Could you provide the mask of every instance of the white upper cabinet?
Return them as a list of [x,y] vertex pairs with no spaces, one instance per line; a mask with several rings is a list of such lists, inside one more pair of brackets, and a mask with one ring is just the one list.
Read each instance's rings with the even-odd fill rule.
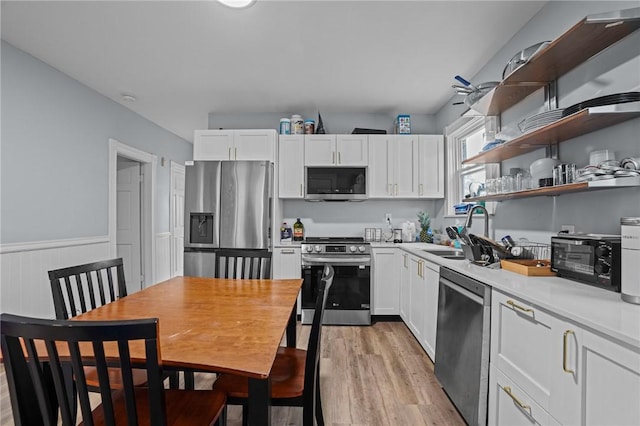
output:
[[277,132],[273,129],[253,129],[251,130],[196,130],[194,136],[194,160],[267,160],[273,162],[275,161],[275,146],[277,138]]
[[428,198],[444,198],[444,139],[442,135],[420,135],[418,145],[418,196]]
[[279,181],[279,198],[304,198],[304,135],[279,135],[278,165]]
[[305,160],[304,164],[307,166],[366,166],[368,159],[368,135],[305,135]]
[[370,198],[444,198],[444,144],[442,135],[369,135],[369,188]]

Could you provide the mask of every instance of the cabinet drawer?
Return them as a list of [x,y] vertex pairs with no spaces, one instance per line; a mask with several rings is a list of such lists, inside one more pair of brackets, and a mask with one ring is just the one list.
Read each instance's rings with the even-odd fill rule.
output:
[[551,416],[525,392],[498,369],[491,365],[490,374],[488,425],[503,425],[507,426],[528,425],[547,425],[552,423]]
[[493,364],[513,380],[546,410],[548,411],[551,385],[552,359],[553,355],[551,350],[553,337],[552,332],[553,318],[545,312],[518,299],[494,291],[492,305],[491,359]]

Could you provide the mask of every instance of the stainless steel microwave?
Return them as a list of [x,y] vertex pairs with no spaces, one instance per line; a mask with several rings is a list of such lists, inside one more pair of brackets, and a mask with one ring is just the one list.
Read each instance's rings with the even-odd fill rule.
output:
[[315,201],[360,201],[368,199],[367,184],[367,167],[306,167],[305,172],[305,186],[306,190],[305,199]]

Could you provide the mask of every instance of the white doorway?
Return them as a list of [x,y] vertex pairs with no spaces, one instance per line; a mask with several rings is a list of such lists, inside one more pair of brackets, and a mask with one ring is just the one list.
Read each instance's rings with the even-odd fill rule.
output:
[[[155,204],[154,200],[157,160],[156,156],[121,143],[113,139],[109,139],[109,244],[111,257],[123,257],[128,290],[130,293],[155,283],[155,255],[154,232]],[[118,249],[119,238],[118,227],[123,225],[118,223],[118,215],[125,215],[124,211],[129,209],[134,204],[139,206],[139,214],[127,213],[128,217],[140,216],[139,237],[140,249],[130,247],[126,250],[140,252],[140,267],[139,272],[128,266],[124,254],[123,248]],[[133,203],[130,207],[118,209],[118,178],[123,179],[124,173],[118,173],[118,159],[124,164],[124,160],[130,160],[139,166],[141,179],[139,186],[139,203]],[[129,233],[135,234],[136,230]],[[121,199],[125,198],[121,193]],[[132,280],[130,285],[129,276]],[[132,170],[135,165],[131,165]]]
[[142,190],[141,185],[143,181],[143,169],[141,163],[133,160],[118,156],[117,161],[116,230],[116,256],[123,259],[125,279],[127,286],[127,293],[131,294],[142,289],[143,276],[141,232],[143,219],[142,214],[141,198]]
[[172,161],[171,166],[170,189],[171,187],[170,202],[170,218],[171,240],[171,269],[170,271],[171,277],[183,275],[184,237],[184,208],[185,186],[185,166]]

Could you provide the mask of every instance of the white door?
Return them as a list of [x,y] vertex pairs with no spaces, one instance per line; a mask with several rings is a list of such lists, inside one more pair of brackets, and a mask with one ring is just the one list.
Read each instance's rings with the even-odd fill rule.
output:
[[194,134],[194,149],[193,154],[194,160],[208,160],[212,161],[217,160],[233,160],[234,150],[233,145],[234,131],[230,130],[196,130]]
[[274,154],[277,137],[277,132],[273,129],[266,129],[262,130],[236,130],[234,137],[234,144],[232,160],[254,160],[259,161],[266,160],[274,162],[275,158]]
[[418,176],[417,169],[418,165],[417,136],[395,136],[394,141],[396,144],[394,163],[394,170],[395,180],[393,190],[393,195],[401,197],[413,197],[417,195],[417,182]]
[[337,161],[335,148],[336,144],[336,135],[305,135],[305,144],[304,148],[305,164],[307,166],[330,166],[335,165]]
[[279,138],[279,161],[278,165],[279,175],[279,198],[297,198],[302,199],[304,196],[304,135],[281,135]]
[[184,207],[185,185],[185,166],[171,161],[171,183],[170,206],[171,240],[171,268],[170,273],[171,277],[183,275],[184,230]]
[[419,163],[418,167],[419,173],[419,180],[418,195],[421,197],[438,198],[444,198],[444,143],[442,135],[421,135],[419,138],[418,153]]
[[393,186],[393,178],[390,174],[392,170],[389,164],[389,160],[391,144],[386,135],[371,135],[369,138],[368,182],[369,186],[369,196],[372,198],[386,198],[392,196]]
[[366,166],[368,163],[368,135],[356,134],[358,135],[337,135],[336,142],[337,160],[336,164],[340,165],[359,166]]
[[117,195],[116,199],[117,209],[116,226],[117,224],[116,242],[117,256],[123,259],[126,284],[128,295],[142,289],[142,276],[141,234],[141,164],[118,156],[117,161]]

